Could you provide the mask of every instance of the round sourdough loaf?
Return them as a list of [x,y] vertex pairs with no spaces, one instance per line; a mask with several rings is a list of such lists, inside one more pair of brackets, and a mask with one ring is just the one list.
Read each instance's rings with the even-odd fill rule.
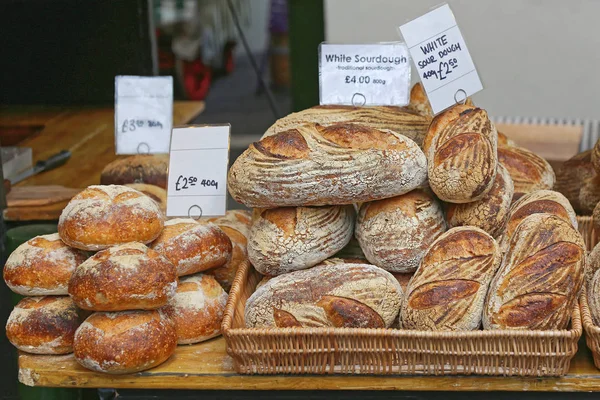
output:
[[600,243],[595,245],[591,252],[588,255],[586,260],[585,277],[585,283],[589,285],[592,279],[596,272],[596,271],[600,270]]
[[80,311],[68,296],[45,296],[43,297],[26,297],[17,304],[9,316],[6,327],[6,334],[9,341],[20,350],[31,353],[40,354],[65,354],[73,352],[73,340],[75,332],[83,319]]
[[263,274],[272,276],[312,267],[341,250],[349,241],[352,236],[354,228],[355,213],[352,206],[329,206],[325,207],[290,207],[262,210],[253,222],[250,232],[248,243],[248,258],[257,271]]
[[93,371],[114,374],[124,374],[138,372],[152,368],[166,361],[175,351],[177,344],[177,336],[175,324],[160,310],[145,311],[99,312],[93,314],[84,321],[75,333],[74,346],[74,353],[76,361],[84,367]]
[[110,185],[108,186],[91,186],[76,195],[67,205],[62,212],[59,220],[58,229],[61,238],[67,245],[84,250],[98,251],[112,246],[134,241],[148,243],[154,240],[160,233],[164,224],[164,216],[157,204],[147,196],[126,186]]
[[101,185],[109,185],[114,184],[121,185],[133,183],[144,183],[158,186],[167,190],[169,154],[143,155],[134,155],[118,159],[112,162],[105,167],[101,174]]
[[69,285],[69,293],[74,301],[79,307],[87,310],[104,311],[114,311],[138,309],[154,309],[166,305],[169,299],[174,296],[177,285],[177,279],[175,267],[164,257],[157,252],[140,243],[133,242],[122,245],[115,246],[97,253],[79,266],[72,275]]
[[221,325],[228,297],[226,293],[212,275],[198,274],[182,278],[179,283],[176,294],[163,310],[174,322],[177,330],[178,344],[190,344],[204,341],[221,334]]
[[513,147],[502,147],[498,148],[498,160],[508,171],[513,181],[514,189],[513,201],[515,201],[525,194],[544,189],[552,189],[556,178],[553,170],[551,166],[546,160],[532,152],[521,147],[511,146]]
[[593,214],[593,210],[600,201],[600,174],[594,174],[593,176],[584,180],[579,193],[579,200],[580,210],[582,214],[587,215]]
[[555,190],[563,194],[569,201],[577,213],[582,214],[589,214],[590,210],[583,211],[579,200],[580,192],[584,184],[584,181],[595,176],[596,174],[594,167],[591,161],[591,150],[589,150],[578,154],[563,163],[556,173],[556,179]]
[[9,257],[4,267],[3,276],[7,285],[13,292],[27,296],[56,295],[67,295],[69,280],[76,267],[87,259],[88,254],[80,250],[69,248],[56,233],[47,235],[38,236],[20,245]]
[[211,223],[200,223],[190,218],[179,218],[166,221],[164,229],[160,236],[152,243],[151,247],[168,259],[176,266],[178,276],[188,275],[225,265],[231,258],[232,250],[232,243],[228,236],[218,227]]
[[149,197],[156,202],[163,213],[166,213],[167,199],[167,194],[166,190],[160,187],[155,185],[138,183],[124,185],[140,192],[144,194]]
[[487,233],[477,227],[457,227],[449,230],[438,238],[427,251],[416,273],[410,280],[401,314],[402,328],[420,330],[447,330],[454,331],[479,329],[485,297],[491,280],[501,261],[501,254],[495,240]]
[[365,203],[361,206],[356,223],[356,237],[366,257],[370,263],[391,272],[415,272],[425,252],[434,240],[446,230],[446,226],[441,205],[435,197],[427,189],[415,189],[407,194],[387,199]]
[[456,204],[448,203],[446,206],[446,218],[447,222],[450,227],[463,226],[474,226],[482,229],[494,237],[497,237],[502,234],[507,220],[512,200],[514,189],[511,177],[507,170],[499,162],[493,185],[490,191],[480,200],[470,203]]
[[596,270],[594,274],[590,280],[587,286],[587,298],[589,306],[590,311],[594,325],[599,326],[600,324],[600,271]]

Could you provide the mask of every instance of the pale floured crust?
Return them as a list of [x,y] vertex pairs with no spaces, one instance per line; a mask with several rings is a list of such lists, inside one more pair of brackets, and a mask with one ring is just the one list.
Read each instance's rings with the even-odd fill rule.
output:
[[20,245],[9,257],[4,267],[3,277],[8,287],[14,292],[26,296],[61,295],[67,295],[69,279],[77,266],[85,261],[89,255],[85,252],[68,247],[60,238],[58,233],[38,236]]
[[406,194],[388,199],[365,203],[361,207],[357,220],[356,229],[356,237],[365,255],[369,262],[391,272],[415,272],[426,250],[436,238],[446,231],[446,225],[440,203],[428,190],[416,189]]
[[[595,245],[591,252],[587,256],[585,271],[585,283],[588,285],[598,270],[600,270],[600,243]],[[588,287],[588,293],[589,291],[589,285]]]
[[386,198],[406,193],[422,184],[426,179],[426,158],[415,142],[395,132],[388,130],[378,130],[358,125],[340,124],[324,127],[312,124],[306,124],[263,139],[251,145],[235,162],[229,171],[228,188],[233,198],[249,207],[266,208],[297,206],[340,205]]
[[349,241],[352,236],[354,228],[355,213],[352,206],[328,206],[326,207],[292,207],[263,210],[260,215],[252,224],[248,241],[248,256],[250,261],[261,274],[274,276],[298,270],[309,268],[332,256],[343,248]]
[[337,264],[317,266],[307,270],[297,271],[271,278],[252,294],[246,303],[245,314],[246,327],[346,327],[379,328],[390,327],[396,319],[401,305],[402,289],[394,277],[388,272],[375,266],[363,264]]
[[498,147],[498,160],[508,171],[513,181],[514,189],[513,201],[515,201],[525,194],[540,190],[553,188],[556,180],[554,172],[551,166],[546,160],[532,152],[522,147],[513,146],[511,147]]
[[158,205],[147,196],[129,187],[116,185],[107,186],[90,186],[72,198],[62,212],[59,220],[58,229],[61,238],[67,245],[84,250],[98,251],[116,245],[135,241],[143,243],[149,243],[159,235],[164,225],[164,216]]
[[549,330],[566,328],[572,311],[584,280],[585,256],[585,245],[581,234],[568,222],[555,215],[547,214],[533,214],[521,221],[510,240],[509,249],[500,268],[492,281],[486,300],[483,321],[484,329]]
[[125,186],[129,187],[138,191],[144,194],[149,197],[156,202],[163,213],[166,213],[167,199],[167,191],[159,186],[149,184],[137,183],[133,183],[131,184],[125,184]]
[[139,154],[117,159],[105,167],[101,174],[101,185],[108,185],[114,184],[119,185],[134,183],[143,183],[157,186],[167,190],[169,158],[169,154],[155,154],[151,155],[145,154]]
[[570,159],[564,162],[556,172],[556,179],[555,190],[563,194],[569,201],[577,213],[582,214],[589,214],[591,210],[584,211],[581,206],[579,200],[580,191],[586,180],[595,176],[596,172],[591,161],[591,149],[574,156]]
[[177,330],[178,344],[189,344],[201,342],[217,336],[221,334],[221,325],[228,297],[226,293],[212,275],[198,274],[185,277],[180,280],[176,294],[162,310],[174,321]]
[[596,174],[584,180],[580,188],[579,196],[579,200],[580,210],[582,214],[587,215],[593,214],[593,210],[600,201],[600,175]]
[[485,297],[491,280],[501,261],[501,255],[498,245],[492,237],[481,229],[473,227],[459,227],[451,229],[438,238],[427,251],[420,266],[410,281],[401,313],[402,328],[421,330],[448,330],[453,331],[474,330],[480,327]]

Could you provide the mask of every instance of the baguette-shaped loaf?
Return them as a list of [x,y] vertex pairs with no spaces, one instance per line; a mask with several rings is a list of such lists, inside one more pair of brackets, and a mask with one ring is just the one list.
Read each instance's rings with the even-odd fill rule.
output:
[[473,227],[458,227],[451,229],[438,238],[427,251],[417,271],[410,281],[401,313],[402,327],[406,329],[429,330],[475,330],[480,326],[485,297],[491,280],[500,262],[501,257],[498,245],[492,237],[481,229]]
[[307,124],[263,139],[253,144],[235,161],[229,172],[228,187],[233,198],[249,207],[268,208],[296,206],[349,204],[391,197],[407,193],[422,184],[426,179],[426,158],[415,142],[391,130],[379,130],[363,126],[348,124],[339,124],[326,127],[314,124]]
[[591,161],[591,150],[589,150],[578,154],[563,163],[556,173],[556,179],[555,190],[563,194],[569,201],[577,213],[583,214],[579,199],[580,192],[585,180],[593,177],[597,174]]
[[425,252],[434,240],[446,230],[441,204],[428,190],[416,189],[407,194],[387,199],[365,203],[361,206],[356,225],[356,237],[365,255],[369,262],[391,272],[415,272]]
[[359,264],[336,264],[317,266],[307,270],[297,271],[272,278],[255,291],[246,302],[245,319],[247,327],[338,327],[381,328],[390,327],[399,313],[402,296],[402,289],[394,277],[388,272],[373,265]]
[[547,189],[553,189],[555,181],[555,175],[551,166],[546,160],[532,152],[522,147],[513,146],[511,147],[498,147],[498,161],[506,167],[513,181],[514,189],[513,201],[515,201],[525,194],[538,190]]
[[592,176],[588,178],[583,180],[583,183],[580,188],[579,196],[579,200],[580,212],[584,215],[588,215],[593,214],[593,210],[600,201],[600,175],[596,173]]
[[549,330],[566,328],[574,305],[583,283],[585,260],[585,245],[581,234],[568,222],[555,215],[547,214],[535,214],[527,217],[519,224],[510,241],[509,249],[500,268],[492,281],[486,300],[483,322],[485,329],[514,329]]
[[596,326],[600,326],[600,271],[597,270],[592,277],[587,287],[587,291],[588,301],[590,311],[593,321]]

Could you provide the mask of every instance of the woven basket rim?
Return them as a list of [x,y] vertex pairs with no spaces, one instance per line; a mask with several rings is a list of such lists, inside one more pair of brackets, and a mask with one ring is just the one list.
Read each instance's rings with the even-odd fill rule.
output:
[[[587,298],[587,289],[584,284],[584,287],[581,293],[579,298],[579,302],[581,310],[581,315],[583,324],[586,334],[591,335],[600,335],[600,327],[594,324],[589,307],[589,304]],[[598,352],[599,349],[593,350]]]

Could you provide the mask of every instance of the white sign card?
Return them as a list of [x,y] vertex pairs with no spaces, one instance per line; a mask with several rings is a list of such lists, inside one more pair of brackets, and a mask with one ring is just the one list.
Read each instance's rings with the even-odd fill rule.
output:
[[480,79],[454,16],[449,6],[445,4],[414,20],[400,26],[400,30],[408,47],[417,72],[429,99],[434,113],[438,113],[455,104],[464,101],[468,97],[483,89]]
[[116,154],[161,153],[168,153],[172,126],[173,104],[173,80],[171,76],[154,76],[150,77],[136,76],[115,76],[115,138]]
[[409,103],[410,80],[410,67],[408,49],[404,43],[396,42],[373,44],[334,44],[322,43],[319,47],[319,69],[320,105],[334,104],[351,105],[405,105]]
[[220,216],[226,214],[227,192],[227,174],[229,159],[230,135],[230,124],[224,125],[174,127],[171,138],[167,203],[167,217],[188,217],[197,218],[201,216]]

